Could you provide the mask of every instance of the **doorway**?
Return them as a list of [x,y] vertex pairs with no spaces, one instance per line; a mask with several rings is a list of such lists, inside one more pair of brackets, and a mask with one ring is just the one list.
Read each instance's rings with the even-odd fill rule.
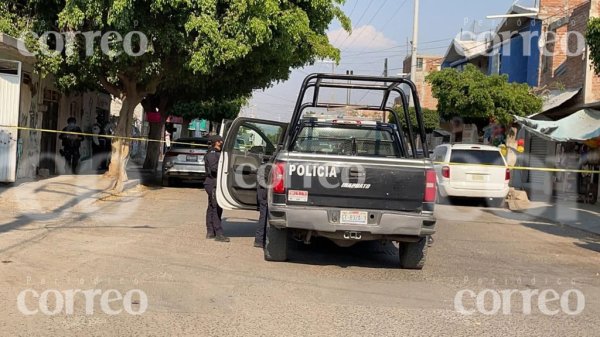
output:
[[[56,174],[56,160],[55,160],[57,145],[57,140],[58,136],[56,133],[46,132],[42,132],[41,137],[41,145],[40,149],[41,153],[39,165],[39,169],[47,169],[50,175]],[[45,90],[43,104],[47,108],[43,115],[42,124],[42,128],[46,130],[58,130],[58,123],[59,101],[60,95],[58,92],[50,90]]]

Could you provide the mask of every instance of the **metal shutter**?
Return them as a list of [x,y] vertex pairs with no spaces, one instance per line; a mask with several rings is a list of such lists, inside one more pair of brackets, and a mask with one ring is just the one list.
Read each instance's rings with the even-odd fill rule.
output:
[[[532,134],[530,143],[529,160],[529,165],[533,167],[546,167],[546,159],[548,151],[548,147],[551,143],[543,139]],[[538,171],[530,171],[529,176],[529,182],[542,188],[546,181],[547,177],[549,174],[548,172]]]
[[[0,60],[0,125],[11,126],[17,126],[18,122],[20,103],[21,67],[21,63],[16,61]],[[14,182],[16,178],[17,152],[17,137],[18,133],[16,127],[0,127],[0,182]]]

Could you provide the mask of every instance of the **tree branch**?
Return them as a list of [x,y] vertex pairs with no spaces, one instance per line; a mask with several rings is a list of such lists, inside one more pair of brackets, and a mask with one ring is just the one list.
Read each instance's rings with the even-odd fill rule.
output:
[[115,97],[122,99],[123,97],[121,90],[117,89],[119,88],[113,84],[109,82],[107,78],[103,76],[100,76],[100,83],[103,88],[110,94]]
[[160,76],[155,76],[157,77],[152,78],[149,82],[141,92],[141,96],[145,96],[149,94],[155,94],[159,85],[160,84],[162,79]]

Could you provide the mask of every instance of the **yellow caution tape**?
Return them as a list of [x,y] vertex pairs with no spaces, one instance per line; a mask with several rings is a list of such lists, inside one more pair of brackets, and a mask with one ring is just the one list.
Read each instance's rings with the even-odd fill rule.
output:
[[[139,137],[128,137],[109,135],[103,135],[91,133],[78,132],[64,131],[34,128],[16,126],[0,125],[0,127],[5,128],[14,128],[20,130],[32,131],[36,131],[48,133],[63,134],[76,135],[94,137],[111,139],[124,140],[135,141],[150,142],[167,143],[163,140],[156,140],[147,138]],[[187,145],[195,147],[208,147],[208,145],[199,144],[183,142],[179,142],[171,141],[170,144]]]
[[[587,174],[600,174],[600,171],[594,170],[561,169],[557,168],[530,167],[516,166],[505,166],[489,164],[454,163],[446,162],[433,162],[437,165],[443,165],[454,166],[458,165],[463,166],[472,166],[476,167],[479,166],[501,168],[507,168],[511,170],[535,171],[546,172],[582,173]],[[102,138],[149,142],[165,143],[167,141],[161,140],[156,140],[147,138],[127,137],[108,135],[100,135],[91,133],[77,132],[64,131],[44,129],[33,128],[16,126],[0,125],[0,127],[7,128],[14,128],[20,130],[45,132],[59,134],[68,134],[85,136]],[[194,147],[208,147],[208,145],[197,144],[193,143],[171,141],[170,144],[186,145]]]
[[539,171],[546,172],[560,172],[577,173],[596,174],[600,174],[600,171],[594,170],[589,170],[567,169],[552,168],[534,167],[512,166],[508,166],[488,164],[481,164],[461,163],[439,162],[434,162],[434,164],[439,165],[458,166],[456,165],[465,166],[485,167],[498,168],[507,168],[511,170]]

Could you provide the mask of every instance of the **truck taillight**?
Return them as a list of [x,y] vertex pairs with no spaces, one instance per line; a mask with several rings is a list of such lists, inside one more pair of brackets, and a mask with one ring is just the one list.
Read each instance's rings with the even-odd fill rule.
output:
[[450,176],[450,167],[448,166],[444,166],[442,169],[442,175],[444,178],[448,178],[449,180]]
[[430,169],[426,171],[426,182],[424,200],[425,203],[435,203],[437,195],[437,187],[436,174],[435,170],[431,169]]
[[285,194],[285,172],[286,166],[285,162],[276,162],[273,167],[271,171],[271,180],[272,192],[276,194]]
[[505,176],[505,180],[508,181],[511,179],[511,174],[510,169],[507,168],[506,171]]

